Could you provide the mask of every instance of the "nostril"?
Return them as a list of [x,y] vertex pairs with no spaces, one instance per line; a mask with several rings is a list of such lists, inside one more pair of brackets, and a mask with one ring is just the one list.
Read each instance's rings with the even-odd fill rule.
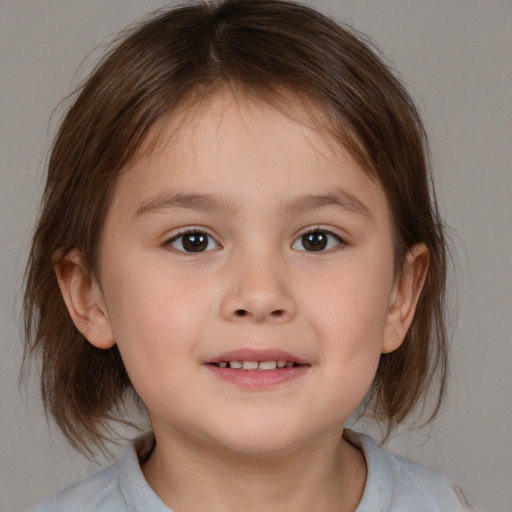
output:
[[[277,309],[279,310],[274,310],[269,313],[268,316],[269,318],[280,319],[286,316],[286,310],[284,309]],[[253,315],[251,311],[243,309],[239,309],[234,311],[234,315],[237,317],[241,318],[245,317],[249,315],[252,317]],[[254,314],[255,318],[259,318],[259,315],[255,315]],[[264,318],[265,314],[261,317]]]

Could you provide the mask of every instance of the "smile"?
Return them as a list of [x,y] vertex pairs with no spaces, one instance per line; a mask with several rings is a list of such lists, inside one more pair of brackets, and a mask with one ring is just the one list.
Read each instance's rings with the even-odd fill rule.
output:
[[205,367],[214,375],[221,380],[226,381],[240,388],[256,391],[276,387],[299,378],[308,374],[311,368],[311,364],[296,356],[280,349],[240,348],[222,354],[205,362]]
[[221,361],[217,363],[211,363],[221,368],[226,368],[248,370],[259,370],[266,371],[292,367],[300,365],[291,361],[280,360],[278,361],[249,361],[233,360],[231,361]]

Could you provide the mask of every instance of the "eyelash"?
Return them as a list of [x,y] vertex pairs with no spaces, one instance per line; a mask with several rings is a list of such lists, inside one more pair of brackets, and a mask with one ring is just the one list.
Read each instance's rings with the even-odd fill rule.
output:
[[[213,237],[201,229],[189,228],[178,233],[166,241],[163,246],[167,247],[171,246],[178,251],[187,254],[195,254],[207,252],[220,248],[222,246],[216,242]],[[346,244],[344,240],[339,236],[331,231],[319,227],[315,227],[304,232],[293,241],[292,249],[307,252],[325,252],[334,250]],[[196,247],[200,250],[187,250],[184,245],[185,235],[195,235],[200,238]],[[313,245],[320,244],[318,250],[314,249],[308,250],[305,246],[305,242]],[[181,248],[175,246],[174,244],[181,240]],[[306,242],[306,237],[311,237],[316,234],[316,240],[311,238]],[[301,244],[302,249],[298,248],[296,244]],[[214,243],[214,247],[209,246]],[[206,241],[206,246],[203,245]]]
[[[298,237],[297,237],[292,245],[294,249],[307,252],[329,252],[340,248],[340,246],[346,245],[346,242],[338,235],[327,229],[322,228],[318,226],[310,229],[304,232]],[[308,251],[304,245],[305,237],[311,236],[314,235],[326,235],[325,240],[325,245],[321,246],[319,250],[312,250]],[[304,249],[299,249],[295,246],[300,243]],[[332,245],[333,239],[335,246]],[[322,243],[321,239],[319,242]]]
[[[214,239],[211,235],[200,229],[190,228],[179,232],[175,235],[162,244],[166,247],[171,246],[178,251],[188,254],[196,254],[210,251],[222,247]],[[197,235],[206,237],[206,248],[202,250],[186,250],[183,244],[183,240],[186,235]],[[182,248],[180,249],[173,244],[181,239]],[[208,248],[212,242],[216,246],[212,248]]]

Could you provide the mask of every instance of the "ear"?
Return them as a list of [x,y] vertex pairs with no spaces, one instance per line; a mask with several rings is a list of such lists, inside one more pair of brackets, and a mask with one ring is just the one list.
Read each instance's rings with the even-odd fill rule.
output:
[[96,279],[89,278],[85,273],[81,256],[78,250],[73,249],[63,257],[60,257],[54,265],[60,290],[70,315],[76,327],[87,339],[90,343],[98,348],[105,349],[112,347],[115,343],[108,314],[105,305],[101,289]]
[[428,249],[424,243],[418,243],[408,250],[404,267],[396,279],[391,293],[387,316],[383,343],[381,349],[381,353],[388,353],[397,349],[403,342],[413,319],[417,303],[421,293],[426,277],[429,265],[429,253]]

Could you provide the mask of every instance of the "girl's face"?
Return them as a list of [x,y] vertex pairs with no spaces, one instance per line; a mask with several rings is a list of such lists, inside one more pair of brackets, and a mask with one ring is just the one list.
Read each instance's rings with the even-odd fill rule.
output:
[[394,273],[391,219],[383,190],[360,169],[345,150],[327,142],[322,134],[297,122],[264,104],[219,93],[186,119],[171,120],[164,130],[160,145],[119,177],[102,236],[99,281],[92,296],[107,319],[102,336],[89,335],[90,342],[103,347],[117,343],[132,383],[149,410],[156,435],[173,436],[214,447],[248,453],[276,453],[297,448],[334,429],[339,429],[364,398],[374,377],[381,353],[396,349],[406,332],[396,317],[402,291]]

